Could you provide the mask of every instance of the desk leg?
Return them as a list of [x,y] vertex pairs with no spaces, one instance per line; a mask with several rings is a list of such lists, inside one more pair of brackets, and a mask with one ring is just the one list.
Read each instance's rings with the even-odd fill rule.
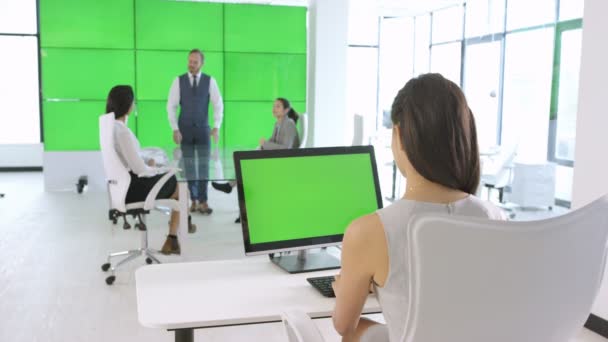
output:
[[179,330],[175,330],[175,342],[193,342],[194,340],[193,333],[193,329],[177,329]]
[[179,214],[180,221],[179,222],[179,231],[178,233],[180,237],[188,231],[188,219],[189,211],[188,204],[189,196],[188,183],[184,181],[182,182],[178,182],[179,200],[179,205],[180,209]]

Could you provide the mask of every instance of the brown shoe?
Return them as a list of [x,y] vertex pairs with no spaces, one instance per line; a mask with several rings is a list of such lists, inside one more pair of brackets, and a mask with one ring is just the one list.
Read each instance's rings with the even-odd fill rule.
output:
[[201,214],[206,215],[210,215],[213,211],[214,210],[210,208],[206,202],[204,203],[200,203],[198,210]]
[[196,212],[198,210],[199,206],[198,201],[192,201],[191,207],[190,208],[190,212]]
[[181,253],[181,249],[177,238],[172,238],[174,237],[167,236],[166,240],[162,247],[160,251],[161,253],[166,255],[173,254],[180,255]]

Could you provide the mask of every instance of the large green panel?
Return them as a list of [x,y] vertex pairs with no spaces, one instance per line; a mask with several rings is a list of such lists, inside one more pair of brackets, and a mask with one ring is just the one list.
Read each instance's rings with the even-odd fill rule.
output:
[[119,84],[134,85],[134,51],[120,50],[63,49],[55,48],[44,48],[41,53],[42,61],[42,85],[44,98],[60,98],[98,100],[105,100],[111,88]]
[[[46,151],[68,151],[99,150],[99,127],[98,122],[99,118],[105,111],[105,101],[68,101],[62,102],[44,101],[43,109],[44,147]],[[136,122],[135,116],[130,115],[128,125],[134,133],[135,132]]]
[[134,49],[133,0],[41,0],[40,5],[40,38],[42,47],[76,47],[99,48],[119,48]]
[[[138,114],[137,119],[138,127],[137,125],[138,138],[142,146],[150,146],[167,148],[175,146],[172,137],[173,132],[170,126],[166,109],[166,101],[137,101],[137,110]],[[209,124],[213,128],[213,111],[211,107],[209,110]],[[222,125],[220,135],[223,135],[225,125]],[[222,139],[219,140],[221,144]]]
[[307,38],[306,33],[306,16],[307,11],[305,7],[225,4],[225,50],[229,52],[265,52],[288,53],[306,53]]
[[[227,102],[225,105],[225,121],[226,146],[232,148],[238,148],[251,149],[257,147],[261,138],[269,139],[271,135],[276,121],[272,114],[272,109],[274,101],[266,102]],[[293,108],[298,112],[305,112],[305,102],[291,102]]]
[[[139,100],[160,100],[167,101],[169,90],[174,79],[178,76],[187,72],[188,58],[188,51],[175,52],[171,51],[137,51],[137,87],[138,91],[137,96]],[[217,81],[221,93],[223,93],[223,74],[224,62],[222,53],[209,52],[205,54],[205,63],[202,69],[203,72],[212,76]]]
[[136,0],[136,45],[138,49],[189,50],[196,48],[206,51],[223,51],[223,4],[198,2],[157,0]]
[[138,122],[138,138],[142,147],[147,147],[151,146],[160,147],[165,147],[174,146],[172,138],[172,130],[169,123],[166,108],[166,101],[137,101]]
[[297,55],[237,53],[225,53],[225,77],[226,91],[225,98],[230,101],[255,101],[266,100],[271,101],[278,97],[284,97],[292,101],[306,101],[306,54]]

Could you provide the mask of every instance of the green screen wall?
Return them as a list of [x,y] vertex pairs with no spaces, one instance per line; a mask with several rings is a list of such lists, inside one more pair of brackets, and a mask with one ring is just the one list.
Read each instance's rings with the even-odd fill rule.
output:
[[[306,8],[300,7],[231,4],[159,0],[45,0],[40,2],[40,25],[43,103],[43,122],[46,151],[78,151],[99,149],[97,117],[104,112],[106,96],[112,86],[119,84],[133,85],[136,93],[136,110],[129,120],[129,125],[143,146],[169,147],[173,145],[166,109],[166,103],[170,87],[175,77],[186,72],[188,51],[198,47],[205,52],[204,72],[214,77],[217,82],[224,101],[224,116],[220,144],[231,147],[255,147],[261,137],[269,137],[273,128],[272,105],[276,97],[287,97],[298,112],[303,112],[306,98]],[[210,105],[210,124],[213,124],[213,111]]]

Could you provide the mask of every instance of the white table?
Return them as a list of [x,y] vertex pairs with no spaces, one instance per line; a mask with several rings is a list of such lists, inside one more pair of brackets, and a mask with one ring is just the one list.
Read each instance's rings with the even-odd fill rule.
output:
[[[330,317],[334,307],[335,298],[325,298],[305,280],[309,277],[337,274],[337,270],[295,274],[288,274],[264,257],[254,257],[237,260],[151,265],[140,268],[136,271],[136,286],[138,317],[141,324],[146,327],[166,329],[175,332],[175,341],[193,341],[193,329],[238,325],[281,322],[280,313],[288,309],[298,309],[307,313],[313,318],[323,318]],[[380,313],[380,307],[374,295],[370,295],[364,307],[363,313]]]

